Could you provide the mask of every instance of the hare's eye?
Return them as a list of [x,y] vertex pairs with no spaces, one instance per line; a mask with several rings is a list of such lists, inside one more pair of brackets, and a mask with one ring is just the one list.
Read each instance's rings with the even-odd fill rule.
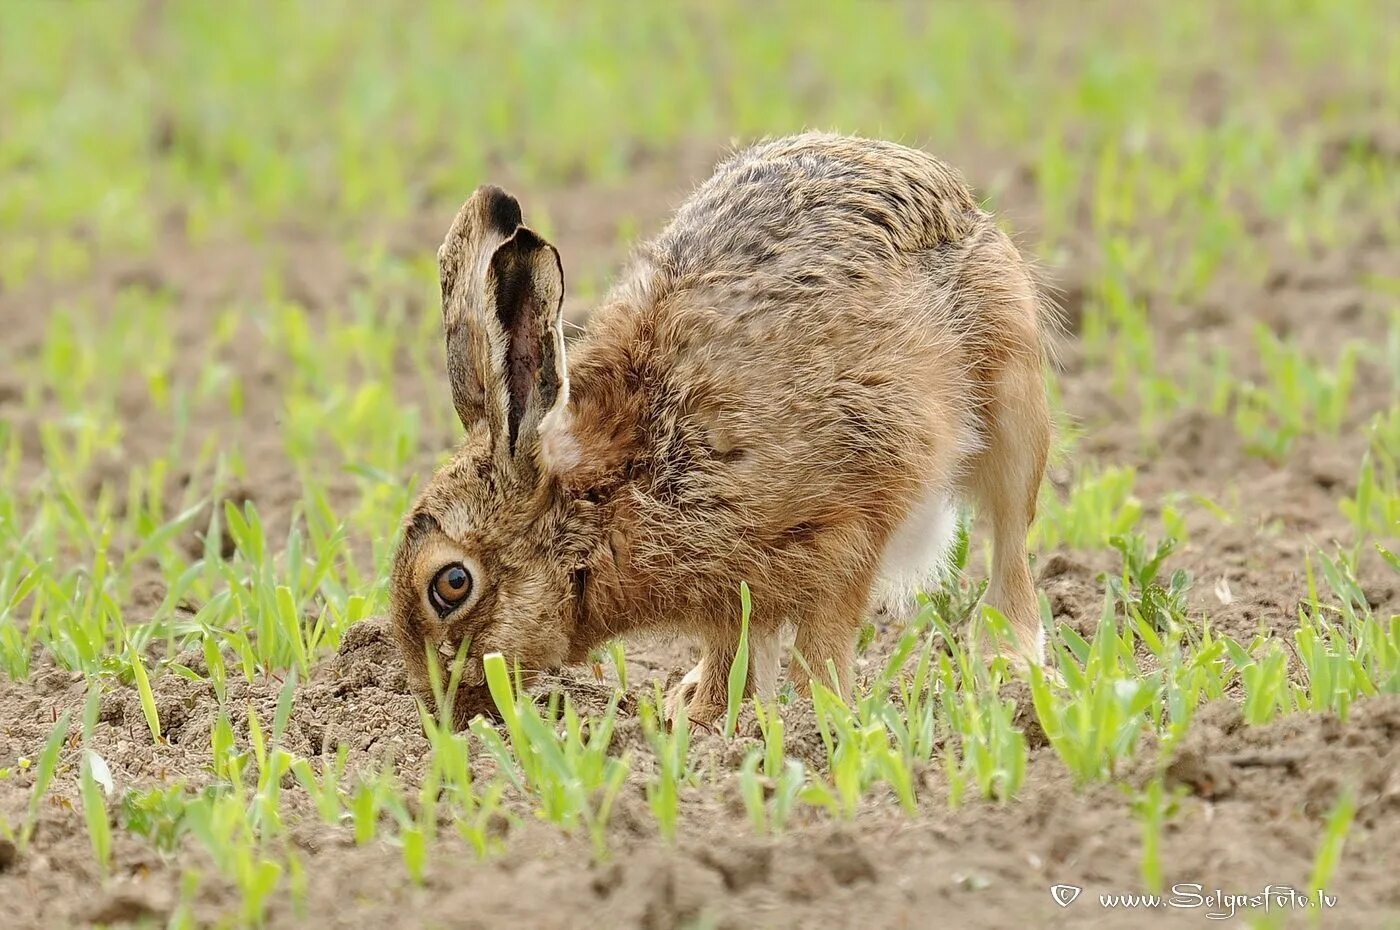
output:
[[473,581],[470,573],[462,563],[452,563],[440,569],[429,586],[428,595],[430,601],[441,617],[445,616],[465,601],[472,591]]

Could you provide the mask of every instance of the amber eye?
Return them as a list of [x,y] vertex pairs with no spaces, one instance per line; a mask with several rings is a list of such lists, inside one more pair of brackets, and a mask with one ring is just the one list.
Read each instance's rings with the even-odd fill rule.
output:
[[472,576],[462,563],[452,563],[440,569],[430,584],[428,591],[429,600],[440,616],[445,616],[465,601],[472,591]]

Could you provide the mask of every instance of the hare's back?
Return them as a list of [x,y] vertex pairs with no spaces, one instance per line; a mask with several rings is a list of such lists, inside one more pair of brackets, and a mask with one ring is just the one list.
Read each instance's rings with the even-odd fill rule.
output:
[[806,134],[763,143],[733,155],[681,207],[672,223],[647,249],[654,267],[666,270],[673,288],[683,290],[735,289],[753,296],[754,289],[777,290],[789,297],[801,292],[865,284],[903,256],[960,241],[976,231],[986,219],[961,178],[952,169],[926,153],[888,142],[821,134]]

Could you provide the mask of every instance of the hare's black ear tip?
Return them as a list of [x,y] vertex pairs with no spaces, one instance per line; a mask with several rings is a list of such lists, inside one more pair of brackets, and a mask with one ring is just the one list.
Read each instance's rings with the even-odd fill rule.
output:
[[554,250],[549,242],[530,227],[521,225],[514,232],[509,241],[515,245],[518,249],[526,251],[545,249]]
[[482,213],[490,225],[503,236],[510,237],[523,222],[521,209],[517,200],[505,190],[493,185],[484,185],[477,190],[477,195],[482,201]]

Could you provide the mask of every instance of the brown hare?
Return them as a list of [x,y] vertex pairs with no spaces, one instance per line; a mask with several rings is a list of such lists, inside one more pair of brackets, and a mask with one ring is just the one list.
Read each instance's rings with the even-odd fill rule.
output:
[[1025,262],[954,171],[925,153],[890,143],[818,133],[765,142],[731,157],[681,206],[670,226],[640,250],[576,343],[566,345],[562,330],[563,273],[557,251],[524,223],[518,201],[496,187],[480,187],[458,213],[439,252],[449,380],[466,437],[455,457],[430,480],[407,517],[391,580],[393,622],[415,691],[429,697],[428,662],[448,662],[466,641],[468,662],[454,712],[458,725],[493,706],[484,684],[481,656],[498,651],[528,674],[579,662],[609,638],[640,630],[673,631],[698,638],[703,658],[671,693],[669,706],[705,723],[721,715],[740,630],[739,583],[752,590],[750,689],[764,695],[776,686],[782,628],[796,631],[789,674],[800,693],[834,667],[837,691],[849,692],[857,632],[874,603],[901,600],[940,570],[960,499],[971,498],[989,518],[995,551],[987,599],[1008,617],[1025,661],[1043,662],[1043,635],[1025,547],[1052,429],[1042,375],[1046,313]]

